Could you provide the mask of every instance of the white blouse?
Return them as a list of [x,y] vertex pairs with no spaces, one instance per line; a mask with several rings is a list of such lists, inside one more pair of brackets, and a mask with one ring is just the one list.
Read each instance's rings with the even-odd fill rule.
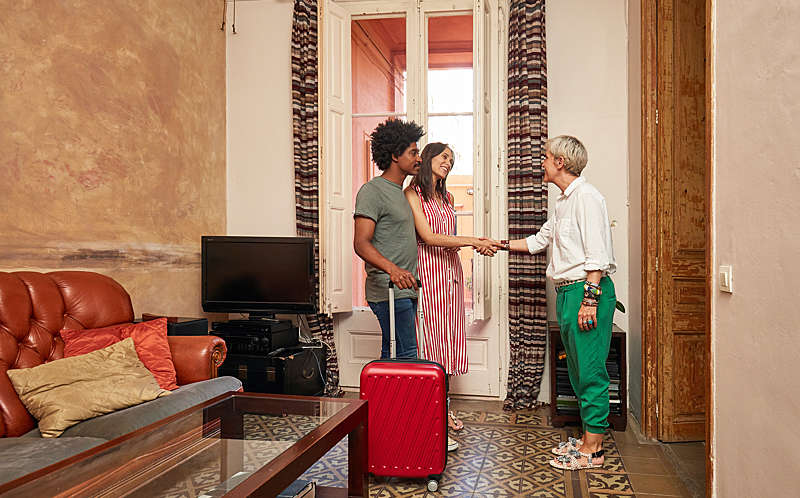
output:
[[557,199],[553,217],[547,220],[538,233],[527,237],[526,241],[530,254],[540,252],[553,242],[552,253],[546,272],[548,278],[552,278],[556,283],[564,281],[581,280],[587,278],[587,272],[599,270],[607,275],[615,272],[616,268],[609,219],[605,199],[599,191],[581,176],[571,183]]

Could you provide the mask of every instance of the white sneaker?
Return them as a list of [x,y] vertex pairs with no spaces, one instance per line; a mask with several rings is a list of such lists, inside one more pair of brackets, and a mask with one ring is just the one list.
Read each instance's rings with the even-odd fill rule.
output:
[[448,436],[447,449],[448,452],[457,450],[459,446],[459,444],[456,440],[451,437]]

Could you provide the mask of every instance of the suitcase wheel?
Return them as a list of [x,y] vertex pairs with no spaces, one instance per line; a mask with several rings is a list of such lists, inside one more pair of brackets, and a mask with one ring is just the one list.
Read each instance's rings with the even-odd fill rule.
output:
[[438,481],[434,479],[430,479],[427,484],[427,487],[428,491],[432,492],[436,492],[438,489],[439,485]]

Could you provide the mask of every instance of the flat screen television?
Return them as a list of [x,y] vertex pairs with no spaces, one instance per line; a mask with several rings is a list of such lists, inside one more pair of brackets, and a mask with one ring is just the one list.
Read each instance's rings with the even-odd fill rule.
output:
[[317,312],[314,270],[314,238],[291,237],[203,236],[201,244],[202,290],[202,307],[205,312],[250,313],[251,317],[258,316],[270,316],[276,313],[304,314]]

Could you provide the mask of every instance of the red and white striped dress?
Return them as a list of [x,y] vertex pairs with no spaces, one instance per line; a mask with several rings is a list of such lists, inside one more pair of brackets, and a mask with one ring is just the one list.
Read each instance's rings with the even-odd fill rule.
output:
[[[468,366],[465,325],[464,280],[458,249],[429,246],[417,236],[418,258],[418,272],[422,285],[420,296],[424,317],[424,341],[423,358],[441,363],[449,375],[467,374]],[[427,222],[434,233],[454,236],[456,226],[454,209],[450,204],[433,199],[425,200],[419,188],[414,186],[420,199]]]

